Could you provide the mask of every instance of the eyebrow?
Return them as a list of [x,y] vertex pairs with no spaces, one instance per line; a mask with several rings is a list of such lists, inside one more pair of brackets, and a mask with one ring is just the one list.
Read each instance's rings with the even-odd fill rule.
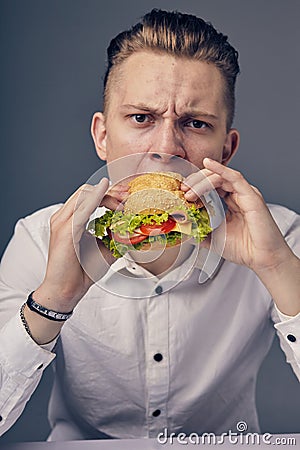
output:
[[148,105],[142,103],[139,103],[135,104],[126,104],[121,106],[121,109],[129,109],[129,108],[141,110],[149,112],[158,112],[158,108],[153,107],[149,107]]
[[[189,108],[183,113],[182,118],[189,117],[200,117],[198,116],[212,120],[217,120],[220,118],[219,117],[213,114],[209,113],[205,111],[202,111],[196,108]],[[133,109],[145,111],[146,112],[157,113],[159,112],[159,108],[153,107],[149,107],[149,105],[142,103],[139,103],[135,104],[125,104],[121,106],[121,110]]]
[[199,117],[205,118],[209,120],[217,120],[220,118],[214,114],[209,113],[205,111],[200,110],[195,108],[189,108],[184,112],[183,117]]

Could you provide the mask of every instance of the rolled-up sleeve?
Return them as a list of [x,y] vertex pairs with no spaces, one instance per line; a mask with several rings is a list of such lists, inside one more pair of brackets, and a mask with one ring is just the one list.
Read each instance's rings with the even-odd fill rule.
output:
[[[300,381],[300,313],[295,316],[288,316],[282,313],[274,303],[271,316],[280,341],[280,345],[286,356],[286,360],[292,367],[299,381]],[[286,223],[280,227],[285,237],[286,241],[297,257],[300,257],[300,216],[293,211],[285,210],[289,212],[286,217]]]
[[37,386],[41,378],[43,371],[51,362],[55,358],[55,354],[36,344],[33,340],[27,333],[20,319],[19,313],[7,322],[0,332],[0,343],[1,341],[0,354],[1,369],[0,378],[1,382],[0,399],[0,414],[1,418],[0,425],[0,436],[9,429],[21,414],[27,402]]
[[274,307],[272,314],[272,318],[274,322],[274,326],[277,332],[280,341],[280,345],[286,356],[287,362],[292,366],[293,370],[297,377],[300,382],[300,313],[296,316],[289,318],[283,317],[278,310]]
[[13,236],[3,256],[0,268],[0,436],[9,429],[20,416],[41,378],[44,370],[56,356],[52,351],[56,341],[44,346],[39,346],[29,335],[26,331],[20,317],[20,307],[26,300],[28,294],[39,286],[44,277],[46,267],[49,236],[49,219],[58,206],[56,205],[40,211],[18,222]]

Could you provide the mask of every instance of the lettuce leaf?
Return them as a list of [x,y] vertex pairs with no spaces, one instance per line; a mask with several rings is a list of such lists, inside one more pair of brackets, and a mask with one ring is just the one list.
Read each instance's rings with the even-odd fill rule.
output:
[[205,208],[197,209],[193,204],[187,211],[188,216],[192,222],[192,235],[195,239],[197,243],[203,241],[212,230],[210,226],[210,219],[208,214]]
[[[93,220],[93,227],[95,231],[95,236],[99,237],[116,258],[122,257],[126,252],[133,248],[123,244],[111,240],[107,234],[107,228],[110,228],[113,232],[117,232],[121,235],[126,236],[128,232],[132,233],[143,224],[151,224],[155,223],[160,224],[168,220],[169,215],[168,213],[149,215],[144,214],[130,215],[125,215],[120,211],[106,211],[104,215]],[[191,234],[198,243],[204,240],[211,231],[209,216],[205,208],[198,209],[193,205],[187,209],[187,214],[192,223],[192,229]],[[150,236],[140,243],[134,245],[133,247],[138,250],[146,243],[152,243],[156,241],[166,244],[175,245],[182,236],[181,232],[172,231],[166,235]]]
[[112,211],[107,211],[104,215],[94,220],[95,235],[100,238],[106,234],[106,229],[109,228],[113,231],[125,236],[128,232],[132,233],[143,224],[151,224],[155,223],[160,224],[168,220],[169,214],[167,213],[158,214],[150,215],[143,214],[131,215],[125,215],[120,211],[116,212]]
[[114,215],[114,211],[106,211],[104,215],[95,219],[94,218],[93,224],[95,232],[95,236],[100,237],[104,236],[106,233],[107,227],[108,229],[111,225],[112,220]]

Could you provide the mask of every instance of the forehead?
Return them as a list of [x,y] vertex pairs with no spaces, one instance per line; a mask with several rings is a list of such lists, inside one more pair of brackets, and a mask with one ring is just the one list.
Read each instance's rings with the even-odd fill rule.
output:
[[188,58],[176,57],[164,53],[148,52],[141,51],[131,55],[114,69],[110,83],[108,97],[109,108],[119,107],[124,104],[137,104],[135,103],[154,105],[159,108],[166,109],[172,105],[176,110],[179,115],[185,107],[199,107],[209,109],[212,114],[224,109],[224,80],[218,68],[213,64]]

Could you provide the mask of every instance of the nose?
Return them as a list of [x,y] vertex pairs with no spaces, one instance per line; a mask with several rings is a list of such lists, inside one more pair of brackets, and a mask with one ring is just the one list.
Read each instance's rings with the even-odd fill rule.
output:
[[179,132],[176,128],[175,124],[171,122],[167,123],[163,123],[156,131],[155,135],[155,139],[152,145],[151,151],[152,155],[151,156],[153,160],[158,160],[162,163],[169,163],[177,158],[181,158],[185,159],[186,153],[184,149],[182,140]]

